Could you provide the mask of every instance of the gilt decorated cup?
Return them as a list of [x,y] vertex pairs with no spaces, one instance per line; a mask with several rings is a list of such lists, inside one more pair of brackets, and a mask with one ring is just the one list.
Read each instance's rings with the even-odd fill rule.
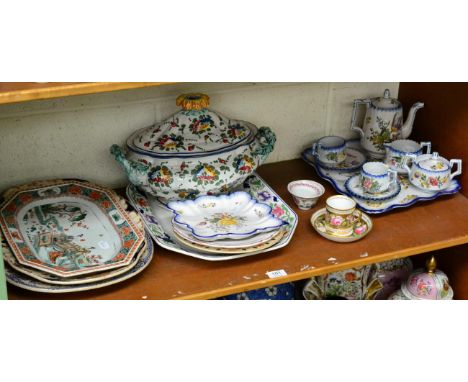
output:
[[352,234],[355,222],[358,218],[355,213],[356,209],[356,202],[352,199],[343,195],[335,195],[328,198],[326,202],[325,227],[328,233],[337,236],[345,237]]

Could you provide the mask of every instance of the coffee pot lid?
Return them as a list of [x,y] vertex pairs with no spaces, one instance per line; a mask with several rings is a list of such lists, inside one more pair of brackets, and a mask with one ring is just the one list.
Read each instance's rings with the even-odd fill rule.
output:
[[390,91],[389,89],[385,89],[384,93],[382,97],[378,97],[371,99],[371,103],[373,107],[380,109],[388,110],[389,109],[396,109],[401,107],[401,105],[400,101],[394,98],[391,98]]
[[449,300],[453,298],[453,292],[446,274],[436,268],[437,264],[433,255],[426,263],[426,268],[421,268],[413,272],[405,283],[401,287],[402,291],[408,298],[413,299]]
[[209,98],[205,93],[181,94],[176,101],[176,105],[181,107],[182,109],[165,120],[150,127],[137,131],[127,139],[127,147],[131,150],[151,156],[188,156],[212,154],[246,143],[256,134],[256,126],[247,122],[230,119],[208,108],[209,104]]

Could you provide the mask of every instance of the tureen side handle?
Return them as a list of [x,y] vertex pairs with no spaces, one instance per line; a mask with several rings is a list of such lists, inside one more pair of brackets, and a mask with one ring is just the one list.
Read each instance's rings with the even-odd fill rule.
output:
[[137,186],[146,186],[148,183],[148,172],[151,166],[140,162],[137,162],[126,159],[124,150],[118,145],[115,144],[111,146],[110,151],[116,160],[124,169],[131,183]]
[[269,154],[273,151],[276,140],[276,136],[274,132],[268,127],[261,127],[258,131],[254,141],[251,146],[252,150],[252,155],[259,158],[258,165],[262,164],[266,159]]

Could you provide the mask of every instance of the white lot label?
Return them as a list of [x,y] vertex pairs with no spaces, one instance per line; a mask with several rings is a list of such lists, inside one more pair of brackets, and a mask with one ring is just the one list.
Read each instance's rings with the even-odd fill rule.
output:
[[281,270],[277,270],[266,272],[266,273],[269,278],[275,278],[288,275],[284,269],[279,269]]

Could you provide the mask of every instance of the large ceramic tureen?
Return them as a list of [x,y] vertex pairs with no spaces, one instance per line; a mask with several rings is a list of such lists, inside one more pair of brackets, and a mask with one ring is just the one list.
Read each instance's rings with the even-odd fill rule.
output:
[[148,193],[166,200],[177,199],[192,199],[199,195],[225,193],[242,183],[267,157],[273,149],[276,139],[275,134],[267,127],[256,128],[252,123],[227,118],[207,108],[209,104],[209,96],[202,94],[186,94],[178,97],[176,104],[183,109],[162,122],[135,132],[127,140],[125,150],[116,145],[111,146],[111,152],[127,173],[130,182]]

